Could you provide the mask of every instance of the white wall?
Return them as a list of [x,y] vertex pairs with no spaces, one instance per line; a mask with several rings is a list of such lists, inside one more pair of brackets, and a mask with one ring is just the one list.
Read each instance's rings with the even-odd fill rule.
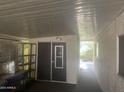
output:
[[61,41],[60,40],[56,38],[56,35],[55,37],[51,37],[39,38],[31,39],[30,41],[34,43],[42,42],[66,42],[66,46],[67,52],[66,51],[67,55],[67,60],[66,58],[67,62],[66,60],[67,64],[67,72],[66,70],[67,74],[66,77],[67,75],[67,83],[74,84],[78,83],[77,82],[77,75],[78,77],[77,73],[78,75],[79,63],[79,48],[80,50],[79,45],[79,40],[77,36],[75,35],[69,35],[67,36],[59,36],[61,39]]
[[118,46],[118,42],[117,38],[119,34],[120,35],[124,34],[124,13],[114,19],[105,29],[100,32],[96,38],[96,42],[98,42],[99,46],[99,55],[96,59],[95,65],[97,73],[98,78],[101,86],[104,92],[105,91],[124,91],[124,77],[119,76],[117,72],[118,72],[118,48],[117,44]]

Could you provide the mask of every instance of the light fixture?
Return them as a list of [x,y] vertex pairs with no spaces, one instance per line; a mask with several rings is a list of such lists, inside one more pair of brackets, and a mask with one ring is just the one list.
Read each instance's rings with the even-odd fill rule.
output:
[[62,41],[62,38],[58,36],[56,38],[57,40]]

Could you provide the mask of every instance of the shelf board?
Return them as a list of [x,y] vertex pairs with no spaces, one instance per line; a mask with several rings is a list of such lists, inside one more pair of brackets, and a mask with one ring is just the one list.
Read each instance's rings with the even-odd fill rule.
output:
[[18,66],[21,66],[30,65],[30,63],[26,63],[22,64],[18,64]]
[[31,62],[31,64],[35,64],[37,62]]
[[36,54],[30,54],[28,55],[18,55],[18,57],[30,56],[35,56],[36,58]]
[[28,65],[33,64],[37,63],[36,62],[32,62],[30,63],[18,64],[18,66]]

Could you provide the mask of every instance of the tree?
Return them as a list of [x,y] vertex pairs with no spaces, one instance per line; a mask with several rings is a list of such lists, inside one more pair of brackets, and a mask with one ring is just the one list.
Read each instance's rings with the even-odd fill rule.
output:
[[[93,44],[91,43],[87,43],[85,44],[87,47],[85,50],[81,51],[80,58],[84,61],[93,61]],[[83,47],[83,46],[82,45],[82,47]]]

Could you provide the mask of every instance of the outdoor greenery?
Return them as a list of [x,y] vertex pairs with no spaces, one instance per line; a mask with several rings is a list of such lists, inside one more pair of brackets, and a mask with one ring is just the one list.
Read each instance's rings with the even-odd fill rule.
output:
[[81,42],[81,46],[80,55],[80,59],[83,61],[93,61],[93,42]]

